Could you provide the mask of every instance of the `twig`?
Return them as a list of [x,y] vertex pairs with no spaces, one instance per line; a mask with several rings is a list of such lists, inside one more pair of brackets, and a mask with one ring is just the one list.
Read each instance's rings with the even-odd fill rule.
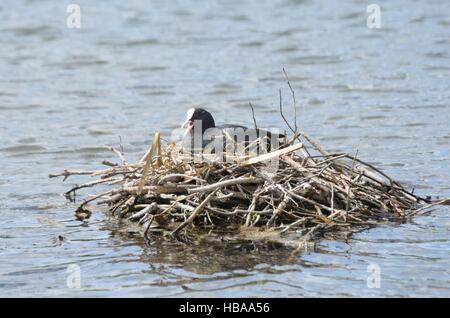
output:
[[122,152],[120,150],[116,149],[113,147],[109,146],[105,146],[106,149],[108,149],[116,154],[120,159],[122,163],[122,165],[127,165],[127,161],[124,156]]
[[213,191],[219,188],[225,187],[233,185],[244,184],[254,184],[263,183],[264,181],[260,179],[258,179],[254,177],[243,177],[239,178],[227,180],[226,180],[208,185],[207,186],[203,186],[190,189],[187,189],[188,193],[207,192]]
[[296,134],[298,130],[297,121],[297,106],[296,102],[295,93],[292,87],[288,76],[286,72],[284,66],[283,68],[283,72],[285,76],[286,80],[291,92],[293,99],[294,117],[294,129],[295,133],[293,134]]
[[173,231],[171,233],[172,236],[176,236],[181,230],[192,222],[198,214],[202,212],[204,208],[212,198],[215,194],[217,190],[209,194],[201,203],[191,214],[188,219],[181,224]]
[[50,174],[49,173],[49,178],[54,178],[62,176],[64,177],[63,181],[65,181],[69,176],[76,175],[91,175],[97,171],[80,171],[70,170],[64,169],[62,173]]
[[251,102],[249,100],[249,104],[251,108],[253,121],[254,123],[254,127],[257,132],[258,129],[257,123],[256,121],[254,108]]

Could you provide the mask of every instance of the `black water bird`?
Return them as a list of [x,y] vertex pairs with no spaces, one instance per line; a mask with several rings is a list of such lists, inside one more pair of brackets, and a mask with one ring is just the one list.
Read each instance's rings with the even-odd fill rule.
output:
[[[212,152],[217,152],[218,139],[224,152],[230,146],[234,148],[240,143],[247,147],[255,145],[260,152],[262,144],[265,151],[273,150],[282,146],[281,140],[286,135],[267,130],[255,128],[248,128],[244,126],[235,124],[230,124],[216,125],[213,117],[210,112],[202,108],[192,108],[187,111],[186,119],[181,127],[185,129],[183,140],[185,146],[189,146],[195,149],[201,148],[203,150],[209,146],[217,146]],[[262,143],[263,139],[266,143]]]

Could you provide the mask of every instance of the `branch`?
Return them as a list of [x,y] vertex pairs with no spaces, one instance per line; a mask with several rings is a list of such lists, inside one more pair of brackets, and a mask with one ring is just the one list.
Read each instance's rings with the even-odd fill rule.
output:
[[249,100],[249,104],[251,108],[252,112],[252,114],[254,125],[255,130],[258,130],[258,128],[255,116],[254,108],[251,102]]
[[181,230],[192,222],[198,214],[202,212],[204,208],[216,193],[218,190],[217,188],[216,190],[208,195],[195,209],[188,218],[173,231],[171,233],[172,236],[176,236]]

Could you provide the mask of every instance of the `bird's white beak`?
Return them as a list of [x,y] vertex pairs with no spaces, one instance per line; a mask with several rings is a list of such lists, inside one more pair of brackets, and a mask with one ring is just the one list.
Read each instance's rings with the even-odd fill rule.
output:
[[183,135],[183,139],[184,138],[192,131],[194,124],[192,120],[192,118],[194,114],[195,109],[193,108],[192,108],[188,110],[185,122],[181,125],[181,128],[186,128],[186,130]]
[[181,128],[186,128],[190,120],[191,119],[186,119],[181,126]]
[[194,125],[193,124],[193,123],[191,119],[187,119],[182,125],[181,128],[186,128],[185,133],[184,131],[183,138],[184,138],[191,132]]

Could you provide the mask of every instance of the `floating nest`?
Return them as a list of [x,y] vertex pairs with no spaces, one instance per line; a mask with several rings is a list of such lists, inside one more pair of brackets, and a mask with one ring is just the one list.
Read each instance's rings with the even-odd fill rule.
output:
[[[283,112],[282,95],[279,89],[279,113],[292,133],[292,138],[271,152],[256,156],[246,150],[245,155],[223,156],[186,152],[175,144],[161,145],[159,132],[155,134],[152,145],[139,162],[130,165],[124,156],[123,149],[108,148],[118,155],[121,163],[102,162],[109,168],[95,171],[77,171],[67,170],[49,177],[87,176],[96,180],[75,186],[65,193],[65,197],[74,201],[77,190],[93,187],[107,187],[106,191],[87,196],[78,206],[75,214],[80,218],[88,217],[91,213],[88,206],[95,202],[106,207],[110,214],[121,220],[129,220],[119,225],[132,228],[136,223],[146,239],[151,239],[153,235],[161,235],[179,240],[188,240],[208,236],[213,240],[224,239],[228,233],[234,233],[233,239],[268,240],[301,246],[320,235],[347,236],[355,231],[392,221],[405,221],[414,215],[429,212],[434,205],[450,204],[450,199],[439,201],[417,195],[372,165],[346,153],[329,153],[304,132],[298,132],[296,98],[287,75],[283,70],[292,98],[294,123],[289,123]],[[257,125],[253,107],[250,102],[255,129]],[[268,140],[257,140],[257,145],[264,146]]]
[[[120,158],[120,164],[104,161],[108,168],[95,171],[75,171],[67,170],[49,177],[67,177],[80,174],[96,180],[72,187],[64,195],[73,202],[76,192],[83,188],[107,186],[106,191],[88,196],[78,204],[77,215],[81,217],[89,215],[90,206],[95,202],[105,206],[112,215],[139,225],[145,238],[150,239],[153,234],[163,235],[180,240],[189,240],[199,233],[224,233],[230,231],[237,233],[270,233],[270,237],[282,238],[289,234],[295,234],[295,241],[300,243],[313,240],[317,235],[329,233],[346,233],[394,220],[405,220],[416,214],[429,211],[431,207],[448,201],[434,201],[429,198],[416,195],[375,167],[354,156],[344,153],[329,153],[305,134],[296,134],[292,140],[275,151],[254,157],[236,156],[217,161],[217,157],[186,155],[174,144],[162,146],[158,132],[150,148],[140,161],[133,164],[127,163],[122,150],[111,148]],[[318,154],[312,156],[305,146],[305,142]]]

